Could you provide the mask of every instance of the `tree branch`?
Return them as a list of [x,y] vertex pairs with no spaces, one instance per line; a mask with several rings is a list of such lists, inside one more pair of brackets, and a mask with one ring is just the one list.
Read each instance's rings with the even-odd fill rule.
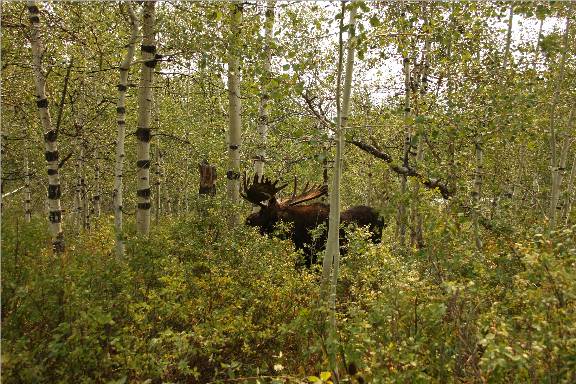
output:
[[444,199],[448,199],[454,195],[454,191],[451,191],[441,179],[435,179],[424,176],[417,172],[418,171],[408,165],[404,166],[393,164],[393,158],[388,154],[378,149],[374,146],[357,140],[348,140],[348,142],[368,153],[386,162],[394,172],[400,175],[412,177],[416,177],[427,189],[438,189]]

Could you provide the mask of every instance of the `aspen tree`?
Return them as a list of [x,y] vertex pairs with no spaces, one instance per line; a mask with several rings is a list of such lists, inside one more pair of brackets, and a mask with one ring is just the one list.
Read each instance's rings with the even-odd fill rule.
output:
[[505,49],[503,61],[503,70],[506,71],[510,54],[511,40],[512,35],[513,15],[514,15],[513,8],[513,2],[510,2],[509,11],[509,17],[508,22],[507,33]]
[[329,328],[329,339],[333,344],[329,345],[331,369],[337,380],[336,353],[335,349],[336,325],[336,288],[339,272],[340,255],[339,242],[340,212],[340,188],[342,169],[342,159],[344,148],[345,129],[347,127],[352,87],[352,78],[354,65],[355,37],[356,2],[351,3],[349,18],[346,62],[343,87],[341,83],[343,68],[343,55],[344,47],[343,40],[345,3],[343,0],[341,15],[339,37],[339,53],[337,75],[336,102],[337,110],[337,123],[335,131],[336,150],[332,183],[332,188],[330,192],[330,202],[329,225],[325,254],[323,260],[322,287],[322,297],[324,305],[330,309]]
[[116,111],[117,113],[117,132],[116,143],[115,166],[115,173],[113,197],[115,224],[116,250],[117,257],[123,257],[125,251],[123,228],[123,177],[125,150],[126,108],[126,96],[129,72],[135,52],[135,47],[138,40],[139,24],[130,0],[120,4],[121,9],[125,6],[129,19],[131,32],[130,39],[127,46],[127,53],[119,69],[118,98]]
[[254,171],[259,178],[263,175],[266,152],[267,139],[269,120],[269,101],[270,97],[269,86],[271,71],[273,33],[275,6],[275,0],[268,0],[266,4],[265,21],[264,26],[265,30],[264,39],[262,70],[260,85],[260,97],[259,110],[258,127],[259,141],[257,146],[257,150],[254,163]]
[[[571,16],[571,12],[573,8],[573,3],[571,3],[566,21],[564,33],[559,72],[556,81],[551,103],[550,112],[550,163],[552,176],[551,195],[549,209],[549,229],[554,230],[556,226],[557,212],[557,208],[562,178],[561,173],[561,164],[559,164],[557,149],[556,114],[556,109],[562,85],[564,81],[566,58],[568,50],[568,39],[570,27]],[[568,140],[567,136],[564,140]]]
[[77,146],[77,155],[75,169],[76,173],[75,178],[76,182],[75,182],[74,211],[74,223],[77,228],[82,224],[82,193],[81,176],[80,178],[81,170],[81,165],[80,161],[81,157],[81,148]]
[[52,244],[53,250],[57,253],[63,252],[65,248],[64,237],[62,229],[61,189],[59,171],[59,155],[57,142],[58,132],[53,128],[48,106],[48,101],[46,93],[46,80],[44,71],[42,65],[42,59],[44,52],[43,44],[41,40],[40,21],[40,11],[36,1],[28,1],[29,20],[31,25],[30,41],[32,50],[32,65],[34,73],[34,77],[36,93],[36,103],[44,132],[45,152],[45,157],[47,162],[48,176],[48,198],[47,203],[49,212],[48,216],[49,220],[49,226],[52,238]]
[[160,216],[162,209],[161,189],[162,175],[161,165],[162,155],[160,147],[160,140],[157,140],[156,144],[155,155],[155,187],[156,202],[155,213],[155,222],[158,226]]
[[92,197],[93,205],[94,216],[99,218],[101,211],[101,206],[100,202],[101,198],[100,182],[100,176],[99,155],[99,151],[96,149],[94,159],[95,164],[94,167],[94,192]]
[[[414,91],[414,111],[417,116],[420,112],[419,104],[420,96],[424,96],[427,92],[428,74],[430,67],[429,53],[431,48],[431,37],[429,32],[424,43],[420,65],[421,69],[414,79],[410,79],[412,84],[416,84]],[[420,180],[413,180],[412,187],[411,214],[411,245],[415,245],[419,248],[424,247],[423,219],[420,210]],[[416,137],[416,168],[422,165],[424,158],[424,152],[423,143],[426,132],[422,131],[417,133]],[[423,25],[429,28],[430,24],[427,15],[429,11],[426,7],[426,3],[422,3],[423,7],[424,19]]]
[[138,93],[138,119],[136,133],[138,139],[137,150],[137,201],[136,222],[137,232],[142,235],[147,235],[149,231],[150,225],[151,192],[150,185],[150,147],[151,133],[150,126],[153,90],[153,75],[157,62],[158,56],[156,53],[156,43],[154,27],[155,21],[155,10],[156,0],[144,2],[143,23],[142,21],[143,39],[141,49],[141,58],[142,62],[141,75]]
[[[404,138],[403,161],[403,166],[407,168],[409,164],[409,156],[411,147],[412,135],[412,128],[409,120],[411,115],[410,94],[410,59],[404,54],[403,61],[404,87],[405,88],[404,109]],[[398,207],[398,228],[399,244],[401,248],[405,247],[406,238],[407,216],[406,198],[407,188],[407,175],[401,175],[400,188],[401,200]]]
[[26,223],[30,223],[31,219],[31,196],[30,181],[30,177],[29,162],[27,157],[26,156],[25,163],[25,207],[24,205],[25,211],[25,221]]
[[[239,192],[241,130],[241,110],[240,87],[240,73],[241,69],[240,58],[240,37],[243,8],[242,2],[235,2],[231,5],[230,22],[230,27],[228,41],[228,77],[227,81],[229,104],[228,154],[227,189],[227,196],[229,201],[235,205],[239,203],[240,196]],[[230,225],[234,226],[238,223],[239,219],[237,212],[233,211],[230,215],[229,219]]]
[[80,202],[81,206],[82,227],[84,230],[88,230],[90,226],[90,217],[87,186],[86,180],[85,163],[85,141],[82,140],[80,144],[79,157],[79,171],[80,193],[81,198]]
[[483,150],[481,134],[477,132],[475,143],[476,165],[474,184],[472,195],[474,214],[473,222],[474,228],[475,244],[478,251],[482,250],[482,241],[480,237],[479,221],[481,192],[483,179]]
[[574,156],[572,163],[571,170],[567,186],[565,204],[564,202],[563,216],[565,220],[565,225],[568,225],[569,223],[573,200],[574,200],[573,192],[574,186],[574,182],[576,175],[576,156]]

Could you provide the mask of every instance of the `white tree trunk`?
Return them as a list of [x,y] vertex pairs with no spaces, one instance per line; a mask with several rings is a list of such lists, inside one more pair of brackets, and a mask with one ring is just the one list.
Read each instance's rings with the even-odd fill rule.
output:
[[[241,2],[234,2],[231,6],[228,57],[228,78],[227,80],[229,103],[228,156],[227,187],[227,196],[229,201],[235,205],[239,203],[240,195],[239,196],[241,130],[241,110],[240,87],[240,51],[241,49],[240,38],[243,8]],[[237,212],[233,211],[229,217],[229,223],[233,226],[237,224],[239,220]]]
[[[275,0],[268,0],[266,9],[264,26],[265,28],[263,53],[262,54],[262,72],[260,86],[260,99],[259,110],[258,127],[259,141],[257,145],[257,150],[254,163],[254,172],[260,178],[263,174],[266,155],[267,138],[269,121],[269,101],[270,97],[269,86],[271,71],[271,67],[272,53],[271,46],[273,42],[273,33],[275,5]],[[259,208],[255,207],[256,211]]]
[[39,17],[40,13],[38,6],[35,1],[28,1],[29,20],[31,24],[30,39],[32,51],[33,66],[36,94],[36,101],[42,125],[45,132],[44,136],[45,146],[45,157],[47,161],[48,177],[48,193],[49,225],[52,238],[52,242],[53,250],[57,253],[63,252],[65,247],[64,242],[64,235],[62,229],[62,212],[60,199],[61,195],[61,190],[59,172],[59,156],[57,142],[57,138],[58,132],[53,128],[48,107],[48,100],[46,94],[46,81],[42,65],[42,58],[44,51],[40,34],[40,21]]
[[89,201],[88,203],[88,190],[86,181],[85,164],[85,154],[84,145],[85,145],[82,141],[80,145],[79,156],[79,164],[80,190],[81,198],[80,202],[81,206],[82,221],[82,225],[84,230],[88,230],[90,226]]
[[[550,140],[551,159],[550,163],[552,176],[551,177],[552,182],[551,189],[551,195],[549,209],[549,226],[550,230],[554,230],[556,226],[558,197],[559,196],[561,180],[560,171],[560,167],[557,158],[558,157],[557,150],[556,114],[556,109],[558,102],[561,87],[564,82],[564,77],[566,58],[568,50],[568,40],[570,25],[570,15],[566,19],[565,29],[563,39],[563,46],[560,61],[559,73],[556,82],[554,92],[552,97],[550,115],[550,131],[551,135]],[[571,3],[570,10],[573,8],[573,3]],[[571,121],[573,118],[573,114],[571,114]]]
[[31,221],[31,198],[30,179],[30,175],[28,158],[26,158],[25,161],[25,222],[28,223]]
[[568,181],[564,206],[563,213],[562,217],[565,219],[565,225],[568,225],[572,207],[572,203],[574,199],[573,193],[574,185],[574,181],[576,174],[576,156],[574,156],[571,168],[570,176]]
[[135,47],[138,40],[139,24],[132,5],[129,0],[124,3],[120,3],[120,7],[125,6],[130,20],[131,34],[127,49],[127,53],[119,69],[118,97],[117,106],[117,129],[114,184],[113,197],[115,223],[116,253],[117,257],[120,258],[124,256],[125,249],[123,229],[123,175],[125,151],[126,107],[126,93],[128,85],[129,70],[133,60],[135,51]]
[[508,27],[507,32],[506,43],[503,61],[503,70],[505,71],[507,68],[510,54],[511,38],[512,34],[513,16],[513,7],[514,3],[512,2],[510,3],[509,12]]
[[99,156],[99,152],[100,151],[96,150],[94,159],[95,163],[94,170],[94,192],[92,198],[93,202],[94,217],[99,217],[101,212],[101,196],[100,177]]
[[[356,7],[352,1],[349,19],[346,63],[343,87],[341,81],[343,67],[343,52],[344,48],[342,39],[343,29],[343,22],[340,23],[340,33],[336,99],[337,109],[337,124],[335,133],[336,149],[332,185],[330,193],[330,206],[328,234],[325,254],[323,260],[322,287],[322,294],[324,303],[328,303],[330,308],[330,332],[328,338],[333,341],[336,335],[336,290],[339,273],[340,253],[339,240],[340,218],[340,188],[342,172],[342,162],[345,140],[345,130],[347,126],[350,106],[354,63],[355,41]],[[329,346],[329,350],[332,350],[330,361],[331,368],[337,380],[338,375],[334,348]],[[345,3],[342,1],[342,18],[344,17]]]
[[155,178],[156,196],[155,219],[156,225],[158,225],[160,216],[162,209],[161,189],[162,177],[161,163],[162,157],[160,146],[160,140],[158,140],[156,144],[155,157],[156,158],[155,165]]
[[543,25],[544,19],[540,20],[540,21],[538,34],[534,49],[534,60],[532,64],[533,69],[536,70],[538,63],[540,51],[540,45],[542,34]]
[[[411,216],[411,244],[421,249],[424,245],[424,241],[423,218],[420,211],[420,180],[412,180],[412,187]],[[415,83],[417,85],[414,91],[414,110],[416,114],[419,114],[420,97],[425,95],[427,91],[428,75],[430,67],[429,58],[429,54],[431,47],[431,38],[427,37],[425,41],[422,53],[421,66],[421,73],[416,75],[416,78],[411,79],[411,83]],[[417,134],[416,152],[416,159],[415,166],[419,168],[424,159],[424,148],[423,144],[426,133],[423,131]],[[429,26],[429,22],[427,17],[428,11],[427,4],[423,2],[424,24]]]
[[75,168],[76,166],[76,175],[74,204],[74,223],[75,227],[79,228],[82,224],[82,197],[81,193],[80,164],[80,153],[81,149],[79,147],[77,150],[77,158]]
[[483,153],[482,140],[480,134],[477,134],[475,145],[476,161],[476,166],[474,183],[474,187],[472,195],[474,207],[474,220],[473,218],[474,228],[475,242],[477,250],[481,252],[482,246],[482,241],[480,237],[479,221],[480,209],[480,203],[483,179]]
[[[411,114],[410,95],[410,59],[407,57],[403,57],[403,63],[404,83],[405,89],[404,112],[405,127],[404,138],[403,163],[404,168],[408,166],[410,149],[411,149],[412,131],[411,125],[408,122]],[[401,183],[400,188],[401,200],[398,207],[398,230],[399,244],[401,248],[405,247],[406,238],[407,216],[406,202],[405,202],[407,191],[407,176],[402,174],[400,182]]]
[[145,235],[149,234],[150,222],[151,195],[150,182],[150,145],[151,133],[150,126],[153,88],[153,77],[154,69],[157,63],[156,56],[156,43],[154,27],[155,21],[155,8],[156,0],[144,2],[143,24],[143,40],[141,48],[141,56],[142,62],[141,75],[138,93],[138,120],[136,134],[138,139],[137,150],[137,199],[136,224],[138,234]]

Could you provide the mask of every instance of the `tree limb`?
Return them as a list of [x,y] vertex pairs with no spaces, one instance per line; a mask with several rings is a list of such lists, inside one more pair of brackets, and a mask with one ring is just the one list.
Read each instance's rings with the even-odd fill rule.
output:
[[64,81],[63,89],[62,94],[59,105],[55,130],[57,136],[59,131],[61,123],[61,119],[63,114],[64,104],[67,91],[68,83],[70,76],[71,69],[73,65],[73,59],[71,59],[67,69],[66,75]]
[[4,194],[2,194],[2,198],[4,198],[16,193],[24,188],[24,186],[22,186],[10,192],[8,192]]
[[454,191],[451,191],[441,179],[435,179],[424,176],[417,172],[418,171],[408,165],[402,166],[393,164],[393,158],[388,154],[378,149],[374,146],[357,140],[348,140],[348,142],[352,144],[375,157],[383,160],[390,165],[390,168],[396,173],[400,175],[414,177],[421,181],[424,186],[429,189],[438,189],[444,199],[448,199],[454,195]]

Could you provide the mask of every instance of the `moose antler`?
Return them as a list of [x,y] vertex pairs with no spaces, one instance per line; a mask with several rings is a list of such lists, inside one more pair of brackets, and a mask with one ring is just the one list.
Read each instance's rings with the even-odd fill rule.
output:
[[297,189],[297,180],[295,177],[294,182],[294,189],[291,197],[280,201],[278,204],[282,206],[293,206],[308,201],[315,199],[324,195],[327,195],[328,191],[327,185],[317,185],[315,184],[310,187],[308,181],[305,185],[300,194],[296,195]]
[[257,174],[255,174],[252,183],[248,185],[246,173],[244,173],[243,190],[240,194],[246,200],[256,205],[262,206],[264,201],[274,198],[277,193],[289,184],[285,184],[277,187],[279,180],[272,182],[270,179],[262,177],[259,179]]

